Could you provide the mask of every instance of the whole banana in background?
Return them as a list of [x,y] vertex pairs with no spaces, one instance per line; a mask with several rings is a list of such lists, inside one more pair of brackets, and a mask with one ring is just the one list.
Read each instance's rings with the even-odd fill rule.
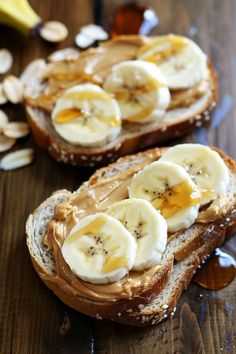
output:
[[38,15],[31,7],[27,0],[0,0],[0,23],[8,25],[15,28],[23,34],[28,35],[42,23],[42,19]]

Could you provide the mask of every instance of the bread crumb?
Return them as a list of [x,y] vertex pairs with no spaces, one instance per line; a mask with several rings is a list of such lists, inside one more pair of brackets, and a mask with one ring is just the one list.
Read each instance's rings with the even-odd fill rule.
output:
[[104,319],[98,314],[96,314],[95,317],[96,319],[100,320]]
[[143,304],[139,304],[138,307],[141,311],[145,306]]
[[160,128],[161,132],[165,132],[167,130],[167,126],[164,126]]
[[60,335],[63,336],[70,330],[71,325],[69,316],[65,311],[63,314],[62,322],[59,328]]

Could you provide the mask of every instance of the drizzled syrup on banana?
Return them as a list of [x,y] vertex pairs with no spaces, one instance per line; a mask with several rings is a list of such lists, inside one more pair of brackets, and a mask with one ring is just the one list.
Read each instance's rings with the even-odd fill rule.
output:
[[83,117],[83,115],[82,110],[81,110],[74,108],[68,108],[63,110],[58,113],[55,119],[55,123],[60,124],[65,124],[72,121],[77,118]]
[[[92,117],[93,115],[88,112],[81,109],[71,108],[67,108],[69,109],[65,109],[58,113],[55,119],[55,123],[60,124],[65,124],[70,122],[78,118],[83,119],[84,123],[86,123],[86,120]],[[107,116],[102,116],[98,114],[95,114],[94,117],[99,119],[107,123],[112,126],[120,126],[120,120],[118,117],[112,116],[111,117]]]
[[97,234],[101,229],[104,225],[106,221],[105,220],[103,217],[100,217],[91,222],[87,225],[72,233],[67,239],[67,243],[71,243],[75,241],[77,239],[85,234]]
[[[66,72],[49,72],[48,74],[48,78],[49,78],[61,81],[65,81],[69,82],[71,81],[75,81],[77,82],[78,80],[82,82],[87,81],[91,82],[95,84],[99,84],[102,83],[98,80],[92,75],[88,74],[84,72],[72,71],[67,70]],[[65,86],[68,87],[68,85]]]
[[135,88],[133,88],[133,86],[131,91],[127,86],[127,89],[122,90],[124,91],[115,92],[115,98],[119,100],[129,100],[136,96],[142,94],[140,95],[145,94],[162,87],[167,87],[167,85],[165,83],[156,81],[157,80],[152,80],[144,84],[139,86]]
[[103,266],[102,270],[104,273],[108,273],[118,268],[125,266],[126,262],[126,258],[125,257],[121,257],[112,256],[108,257]]
[[193,206],[199,203],[201,199],[201,195],[196,191],[194,191],[192,186],[190,186],[187,182],[183,182],[178,184],[171,187],[165,186],[167,187],[164,192],[154,193],[154,198],[151,202],[153,206],[157,209],[161,211],[162,215],[167,218],[173,215],[182,209],[188,207]]
[[[132,101],[133,99],[134,103],[138,97],[145,94],[162,87],[166,87],[166,84],[162,82],[159,82],[155,80],[151,80],[145,84],[138,87],[131,90],[128,88],[118,92],[114,93],[114,95],[117,100],[124,101]],[[145,108],[133,115],[126,117],[126,120],[130,122],[139,122],[143,119],[151,114],[155,107],[149,106]]]
[[63,99],[80,100],[96,100],[94,99],[103,100],[109,100],[113,97],[111,95],[106,92],[97,92],[93,91],[93,92],[83,90],[85,91],[69,92],[65,93],[62,97]]
[[[175,55],[183,49],[184,49],[187,44],[186,39],[182,37],[178,36],[170,35],[166,35],[168,36],[161,37],[147,44],[146,44],[139,49],[138,55],[145,55],[146,52],[148,57],[144,57],[144,60],[147,61],[155,63],[159,63],[166,59]],[[153,54],[149,56],[148,54],[149,50],[154,50]],[[164,46],[162,50],[158,49],[161,47],[157,47],[157,49],[155,52],[155,47],[161,45],[159,46]]]
[[99,234],[106,221],[103,217],[99,217],[94,220],[87,225],[81,228],[70,235],[67,241],[71,243],[81,236],[86,235],[94,239],[95,243],[86,250],[87,255],[92,256],[99,254],[103,254],[107,257],[102,268],[102,272],[108,273],[116,269],[126,265],[127,261],[125,257],[119,257],[113,254],[109,256],[107,250],[104,245],[104,240],[108,238],[102,234],[102,238]]
[[[115,116],[105,116],[98,114],[93,114],[89,112],[79,108],[68,108],[61,111],[57,114],[54,121],[58,124],[65,124],[79,118],[83,119],[86,123],[86,120],[94,116],[94,117],[99,119],[107,123],[112,126],[120,126],[121,124],[120,119]],[[83,91],[79,92],[71,92],[63,94],[63,99],[80,100],[108,100],[112,98],[111,95],[105,92],[98,92]]]

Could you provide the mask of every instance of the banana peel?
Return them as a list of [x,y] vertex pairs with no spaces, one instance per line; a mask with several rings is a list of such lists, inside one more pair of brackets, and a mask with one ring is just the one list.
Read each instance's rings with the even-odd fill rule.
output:
[[28,35],[36,28],[42,23],[42,19],[38,15],[31,7],[27,0],[0,0],[0,23],[8,25],[16,29],[26,35]]

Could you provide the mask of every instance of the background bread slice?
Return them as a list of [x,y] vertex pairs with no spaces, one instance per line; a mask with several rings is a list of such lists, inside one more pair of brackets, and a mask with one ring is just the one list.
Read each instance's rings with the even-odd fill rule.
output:
[[[224,241],[226,230],[234,224],[236,219],[236,167],[234,162],[221,152],[230,172],[230,182],[227,193],[227,202],[214,219],[206,224],[195,223],[192,227],[171,237],[167,245],[163,258],[162,271],[156,276],[155,283],[156,287],[151,287],[152,291],[142,294],[133,300],[119,301],[115,303],[93,301],[74,295],[66,284],[59,284],[53,254],[41,243],[49,222],[54,217],[54,209],[57,204],[71,197],[71,193],[65,190],[56,192],[43,203],[39,207],[34,213],[29,216],[26,227],[27,243],[33,264],[40,277],[49,288],[65,303],[79,311],[98,318],[106,318],[121,322],[140,326],[157,323],[167,317],[173,310],[179,297],[191,280],[197,268],[215,247]],[[141,153],[121,158],[117,162],[99,170],[74,193],[76,194],[107,178],[117,178],[124,170],[140,164],[151,155],[157,158],[164,149],[154,149]]]
[[[215,105],[218,95],[218,88],[216,74],[210,61],[208,65],[209,86],[203,96],[197,99],[194,103],[187,107],[178,108],[167,111],[162,119],[155,122],[143,125],[135,123],[123,123],[121,134],[117,138],[103,146],[99,147],[84,147],[67,142],[57,134],[51,122],[50,114],[42,109],[34,107],[30,100],[26,101],[26,112],[35,140],[40,147],[48,151],[55,160],[74,165],[87,166],[92,167],[96,165],[105,165],[121,156],[136,152],[145,148],[156,145],[174,138],[182,136],[190,132],[197,126],[201,126],[205,122],[210,120],[209,112]],[[28,96],[33,97],[40,95],[45,88],[44,77],[39,77],[31,82],[26,88]]]

